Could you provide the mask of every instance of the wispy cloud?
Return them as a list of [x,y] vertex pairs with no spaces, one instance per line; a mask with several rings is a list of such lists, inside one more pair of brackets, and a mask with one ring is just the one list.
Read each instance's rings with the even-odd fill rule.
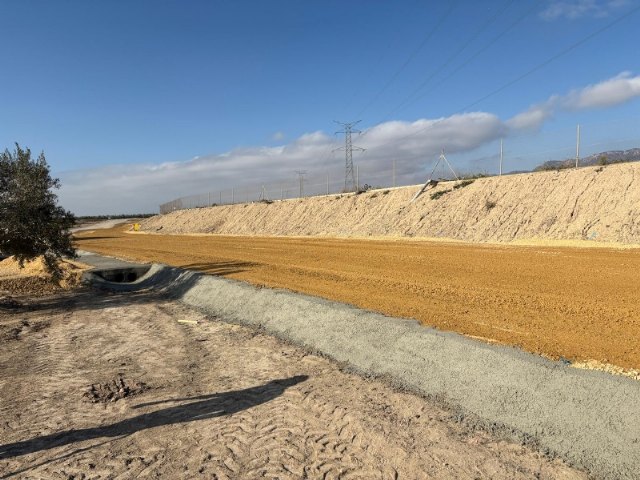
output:
[[274,133],[271,138],[274,141],[281,141],[285,139],[285,135],[284,132],[280,131],[278,131]]
[[617,10],[629,5],[630,0],[576,0],[562,1],[552,0],[545,10],[540,13],[540,17],[547,21],[552,21],[564,18],[573,20],[585,17],[597,18],[601,18],[609,16]]
[[640,75],[634,76],[629,72],[623,72],[618,75],[607,80],[572,91],[565,95],[554,95],[544,102],[532,106],[528,109],[512,118],[506,122],[509,128],[520,130],[525,129],[539,129],[543,123],[559,111],[575,111],[598,108],[607,108],[627,102],[640,95]]

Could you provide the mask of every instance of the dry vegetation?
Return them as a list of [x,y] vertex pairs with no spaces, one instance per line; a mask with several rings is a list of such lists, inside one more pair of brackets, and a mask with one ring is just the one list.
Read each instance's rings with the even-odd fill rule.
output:
[[0,261],[0,296],[8,294],[44,294],[72,288],[79,284],[82,271],[90,267],[77,262],[68,260],[60,262],[61,279],[57,280],[52,277],[45,264],[43,257],[39,257],[21,266],[12,256]]

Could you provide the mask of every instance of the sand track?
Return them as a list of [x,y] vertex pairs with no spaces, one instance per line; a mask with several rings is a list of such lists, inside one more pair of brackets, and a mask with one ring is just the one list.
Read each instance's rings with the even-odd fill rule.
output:
[[415,318],[427,325],[519,347],[555,358],[563,357],[573,360],[593,360],[630,369],[640,369],[640,299],[637,294],[640,266],[640,256],[633,250],[501,246],[393,241],[206,236],[129,235],[117,229],[100,231],[100,236],[78,234],[78,243],[81,248],[103,254],[150,262],[157,262],[247,281],[253,284],[284,288],[351,304],[397,317]]
[[[523,447],[477,432],[469,431],[453,421],[449,413],[413,395],[396,392],[380,381],[369,381],[341,371],[333,363],[248,328],[208,320],[192,310],[150,294],[109,295],[86,291],[26,301],[28,305],[9,314],[0,311],[0,331],[20,331],[4,339],[0,355],[0,478],[218,478],[222,479],[293,478],[587,478],[584,474]],[[145,382],[150,388],[135,396],[104,404],[88,402],[83,395],[91,384],[108,382],[116,378]],[[195,321],[199,324],[180,324],[178,320]]]

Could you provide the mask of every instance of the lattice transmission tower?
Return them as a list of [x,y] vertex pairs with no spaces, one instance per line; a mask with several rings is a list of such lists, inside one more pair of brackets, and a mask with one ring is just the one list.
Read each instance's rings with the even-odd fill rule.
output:
[[344,127],[344,130],[336,132],[336,134],[343,133],[345,134],[345,145],[334,150],[345,150],[345,177],[344,190],[345,192],[354,191],[359,187],[356,183],[354,172],[353,161],[352,154],[353,150],[361,151],[365,151],[365,149],[352,144],[352,133],[362,133],[352,127],[361,121],[359,120],[355,122],[346,123],[335,121],[335,122]]

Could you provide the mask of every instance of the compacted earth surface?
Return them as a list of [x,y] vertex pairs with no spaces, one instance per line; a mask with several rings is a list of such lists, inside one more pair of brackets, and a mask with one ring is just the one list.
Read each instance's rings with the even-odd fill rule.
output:
[[241,236],[132,234],[126,232],[127,226],[77,234],[79,248],[122,258],[167,264],[245,281],[258,285],[287,289],[319,296],[397,317],[414,318],[426,325],[483,339],[515,346],[556,359],[568,359],[578,366],[616,371],[618,366],[632,376],[640,377],[640,297],[637,290],[640,277],[640,256],[637,249],[593,248],[499,245],[423,241]]
[[411,394],[397,391],[382,380],[365,379],[341,369],[339,365],[252,329],[222,322],[148,292],[117,294],[81,289],[44,296],[0,296],[0,478],[106,479],[111,478],[293,478],[365,478],[369,479],[426,478],[586,478],[585,474],[535,451],[532,446],[520,445],[474,429],[441,406]]

